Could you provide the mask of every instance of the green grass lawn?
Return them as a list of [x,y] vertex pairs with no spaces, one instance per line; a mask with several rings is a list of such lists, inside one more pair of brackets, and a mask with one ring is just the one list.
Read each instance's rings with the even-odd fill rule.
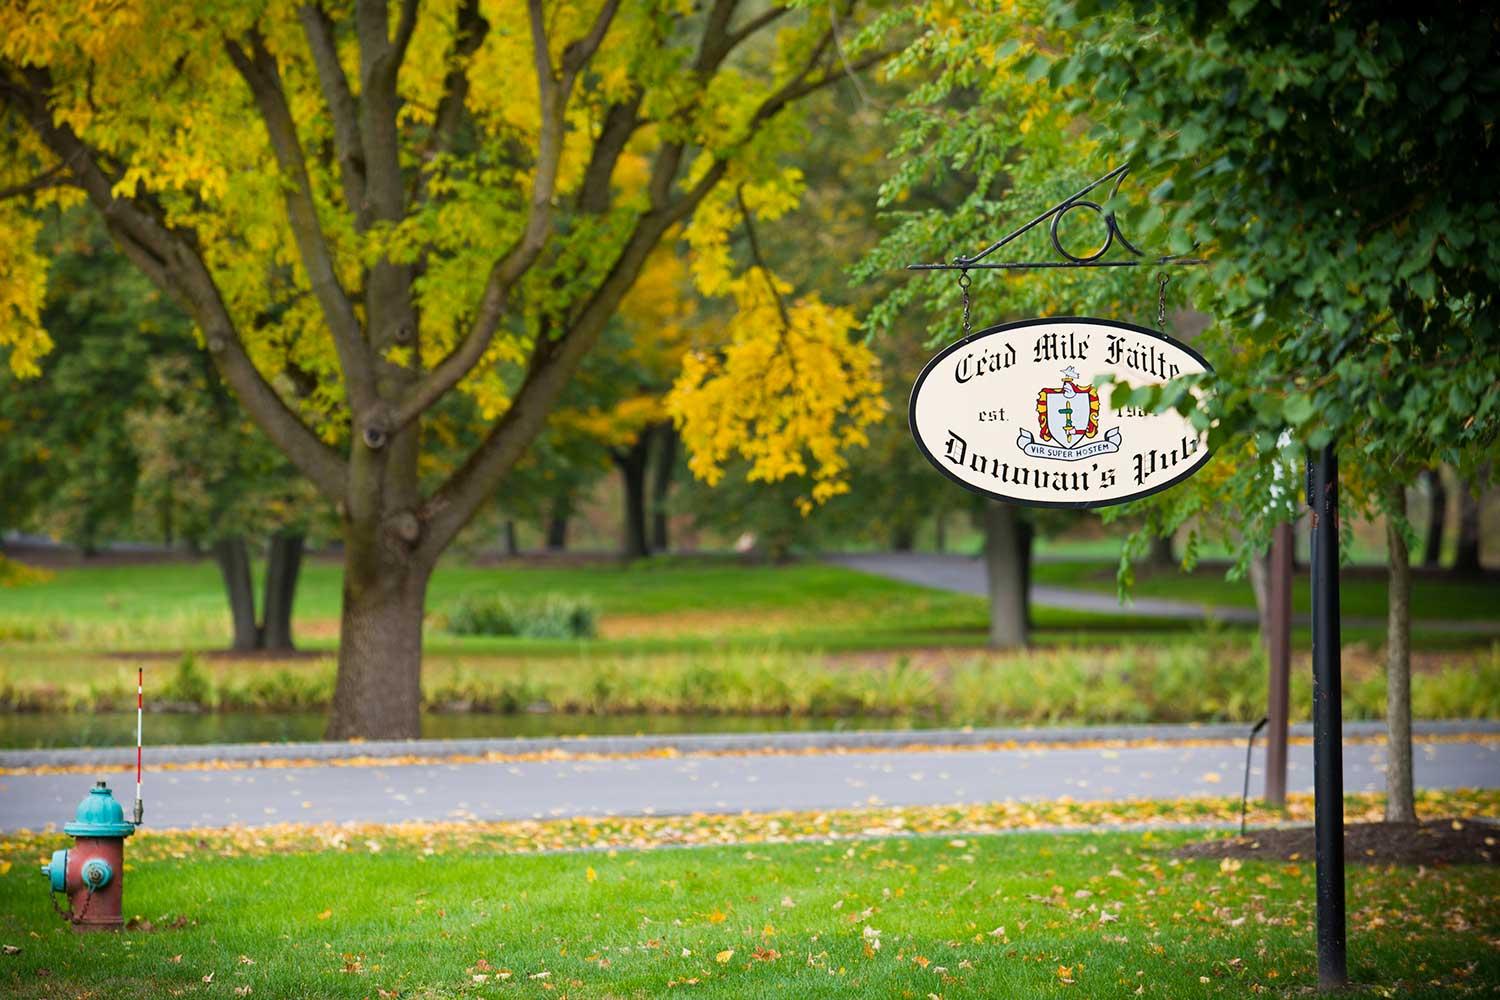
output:
[[[22,950],[0,958],[0,989],[6,996],[434,998],[476,997],[587,998],[940,998],[1301,996],[1315,985],[1311,863],[1179,861],[1168,850],[1201,832],[939,836],[665,850],[508,855],[481,844],[450,853],[442,845],[373,840],[315,853],[219,856],[208,843],[178,859],[138,860],[128,869],[126,907],[153,925],[118,935],[78,936],[60,926],[36,870],[17,864],[0,878],[0,940]],[[1354,865],[1348,882],[1350,971],[1363,996],[1489,995],[1500,979],[1500,872],[1493,868],[1364,868]]]
[[[530,596],[559,593],[588,599],[596,605],[605,623],[605,638],[625,649],[667,648],[676,643],[739,637],[860,646],[941,642],[957,633],[983,634],[984,606],[979,598],[938,592],[815,562],[778,566],[747,566],[734,561],[651,560],[627,565],[609,563],[567,568],[476,567],[450,561],[438,568],[429,587],[428,609],[437,614],[462,595],[489,593]],[[214,645],[228,640],[228,614],[216,566],[205,561],[67,569],[36,585],[0,589],[0,637],[54,639],[81,645],[117,649]],[[339,614],[341,566],[320,558],[304,566],[293,612],[304,645],[333,647]],[[430,640],[437,649],[480,650],[496,646],[496,640],[459,638],[434,630]],[[500,640],[499,647],[524,650],[524,642]],[[1122,624],[1124,616],[1100,616],[1100,624]]]

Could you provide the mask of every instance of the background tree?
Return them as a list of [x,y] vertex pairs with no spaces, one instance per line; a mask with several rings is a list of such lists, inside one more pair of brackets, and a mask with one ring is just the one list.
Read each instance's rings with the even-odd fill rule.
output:
[[[75,0],[41,9],[10,7],[0,13],[0,98],[4,103],[4,186],[36,194],[59,183],[94,207],[130,261],[191,314],[222,376],[253,420],[340,513],[345,559],[338,673],[330,736],[409,737],[419,734],[421,627],[427,582],[439,555],[506,481],[655,249],[673,228],[691,219],[706,247],[720,228],[725,192],[751,188],[759,205],[796,197],[780,159],[790,149],[789,109],[807,95],[881,59],[849,11],[826,4],[744,10],[733,0],[692,11],[674,3],[420,3],[359,0],[347,6],[121,5]],[[0,308],[0,337],[21,373],[46,349],[35,322],[39,266],[26,204],[10,201],[4,215],[6,268],[23,274]],[[470,394],[489,423],[481,444],[441,482],[423,479],[424,417],[453,391]],[[852,437],[833,411],[815,410],[769,437],[764,474],[783,474],[813,452],[823,494],[838,489],[838,452]],[[799,367],[833,371],[859,356],[846,324],[810,321],[800,329]],[[766,384],[768,406],[786,408],[823,386],[781,381]],[[777,343],[776,328],[745,322],[732,334],[746,345]],[[735,292],[732,276],[710,267],[699,276],[705,293]],[[294,369],[312,382],[304,395],[287,385]],[[736,305],[765,313],[753,291]]]
[[[275,450],[239,415],[181,313],[110,247],[101,226],[80,212],[53,212],[42,238],[55,263],[41,321],[55,345],[39,362],[46,377],[26,380],[0,370],[0,417],[9,425],[0,445],[0,478],[7,501],[6,526],[43,530],[92,553],[107,540],[123,536],[213,550],[224,572],[235,649],[291,649],[291,602],[307,523],[315,517],[315,499]],[[257,616],[251,581],[250,539],[271,536],[263,616]]]
[[[1062,88],[1087,80],[1090,92],[1071,107],[1095,121],[1094,139],[1111,143],[1152,178],[1152,198],[1135,220],[1146,241],[1205,254],[1214,264],[1198,276],[1218,324],[1212,335],[1231,349],[1235,364],[1222,366],[1199,418],[1215,448],[1241,451],[1240,482],[1265,476],[1283,429],[1311,450],[1336,442],[1350,455],[1341,496],[1346,509],[1381,509],[1404,534],[1405,487],[1419,474],[1409,456],[1452,464],[1462,479],[1488,480],[1500,425],[1500,356],[1493,306],[1500,275],[1500,218],[1482,166],[1494,158],[1500,28],[1493,16],[1463,4],[1412,13],[1390,4],[1311,3],[1300,6],[1130,3],[1055,3],[1053,23],[1070,29],[1077,43],[1065,59],[1037,58],[1035,70]],[[1391,789],[1388,818],[1411,819],[1409,702],[1409,617],[1399,610],[1409,586],[1405,539],[1392,533],[1388,676]],[[1247,508],[1242,546],[1264,546],[1270,521]],[[1132,401],[1163,406],[1162,393],[1140,393]]]

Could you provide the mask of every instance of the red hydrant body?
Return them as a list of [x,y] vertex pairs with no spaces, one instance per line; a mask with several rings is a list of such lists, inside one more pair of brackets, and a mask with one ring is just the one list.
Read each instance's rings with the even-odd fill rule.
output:
[[69,898],[68,919],[77,931],[114,930],[122,927],[123,871],[123,839],[134,832],[135,826],[124,819],[123,808],[113,797],[105,782],[100,780],[80,805],[74,821],[64,826],[64,832],[75,837],[74,847],[54,852],[51,864],[42,868],[42,873],[50,878],[52,892],[64,892]]

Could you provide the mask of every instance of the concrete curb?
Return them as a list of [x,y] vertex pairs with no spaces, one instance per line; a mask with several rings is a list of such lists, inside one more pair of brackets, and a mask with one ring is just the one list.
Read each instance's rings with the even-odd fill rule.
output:
[[[1048,744],[1063,748],[1080,742],[1127,741],[1246,740],[1250,727],[1243,724],[1207,724],[1199,725],[1122,725],[1040,728],[1004,728],[677,735],[475,739],[172,746],[146,747],[146,769],[162,763],[247,762],[274,760],[336,760],[356,757],[389,758],[416,756],[433,758],[533,754],[559,751],[584,754],[640,754],[670,750],[680,753],[827,750],[901,749],[912,745],[958,747],[1014,742]],[[71,766],[123,767],[135,763],[134,747],[0,751],[0,768]],[[1415,721],[1413,729],[1415,736],[1500,735],[1500,720]],[[1384,722],[1349,722],[1344,725],[1345,737],[1377,737],[1385,734]],[[1290,728],[1293,737],[1311,737],[1311,725],[1298,723]]]

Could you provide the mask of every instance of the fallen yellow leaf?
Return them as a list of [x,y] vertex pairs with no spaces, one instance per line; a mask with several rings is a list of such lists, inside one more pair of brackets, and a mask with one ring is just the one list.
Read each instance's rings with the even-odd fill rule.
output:
[[715,957],[716,961],[721,964],[728,963],[732,958],[734,954],[734,949],[726,949],[717,953]]
[[321,921],[329,919],[332,915],[332,909],[326,909],[317,915],[317,919]]
[[596,881],[598,876],[596,870],[590,865],[586,870],[586,878],[589,883],[592,883]]

